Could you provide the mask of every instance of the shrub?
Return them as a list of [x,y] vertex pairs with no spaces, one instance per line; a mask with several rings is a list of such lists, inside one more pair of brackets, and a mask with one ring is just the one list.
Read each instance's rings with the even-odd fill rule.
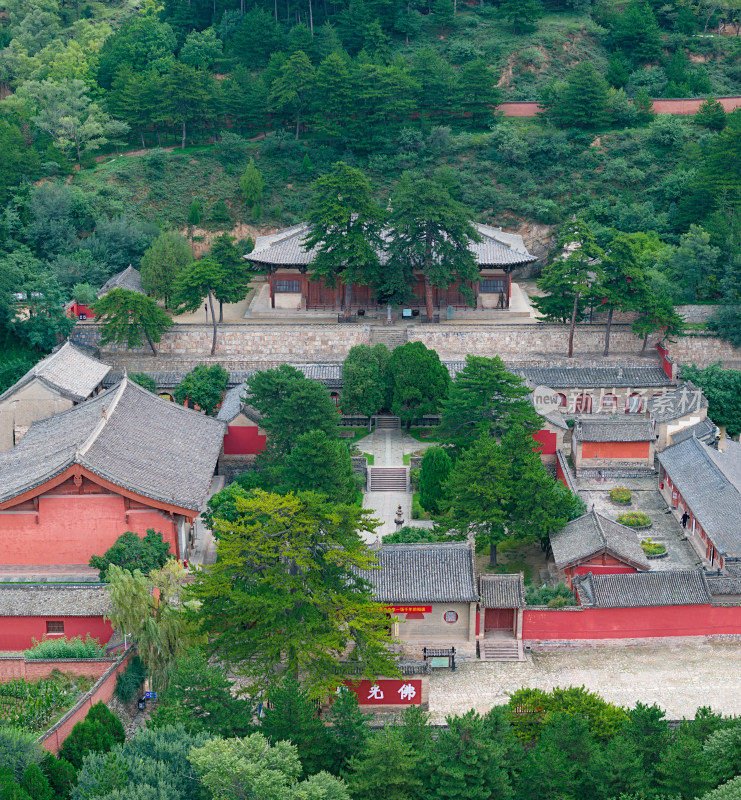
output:
[[125,671],[117,675],[115,690],[114,690],[116,697],[124,703],[131,701],[138,691],[146,676],[146,670],[142,661],[137,655],[131,658]]
[[429,512],[436,513],[440,512],[440,503],[444,495],[443,487],[452,469],[452,461],[444,448],[435,446],[428,449],[423,456],[421,463],[419,498],[420,505]]
[[641,545],[646,555],[660,555],[666,552],[666,548],[663,544],[654,542],[650,537],[641,541]]
[[553,608],[569,606],[574,606],[577,604],[572,590],[564,583],[560,583],[553,587],[528,587],[526,594],[526,604],[536,606],[547,606]]
[[87,715],[86,721],[99,723],[110,732],[115,742],[122,743],[125,741],[125,732],[122,724],[118,717],[102,702],[98,702],[93,705]]
[[413,492],[418,492],[419,488],[421,469],[418,467],[410,469],[410,484]]
[[632,497],[632,493],[629,489],[622,487],[616,487],[610,491],[609,497],[614,502],[622,504],[630,504]]
[[650,517],[642,511],[633,511],[631,512],[625,512],[618,515],[617,522],[628,527],[648,527],[651,523]]
[[85,756],[91,752],[107,752],[113,748],[116,743],[110,730],[102,723],[95,721],[88,721],[87,719],[76,724],[67,738],[63,743],[59,751],[59,755],[71,763],[76,769],[80,769]]
[[94,638],[87,634],[84,640],[81,635],[70,639],[63,637],[52,639],[44,639],[40,642],[32,638],[34,644],[32,648],[25,651],[25,658],[30,659],[69,659],[106,658],[105,648],[101,646],[99,640]]
[[35,736],[18,728],[3,725],[0,729],[0,767],[8,768],[12,771],[16,781],[20,781],[25,772],[31,764],[40,762],[44,752],[35,741]]
[[412,526],[404,526],[398,531],[383,537],[383,542],[387,544],[402,543],[431,543],[452,541],[464,539],[464,535],[455,533],[439,532],[431,528],[423,528]]
[[151,376],[145,373],[130,373],[129,378],[136,383],[154,394],[157,394],[157,384]]
[[163,568],[168,559],[172,557],[169,543],[164,542],[162,534],[150,528],[142,539],[136,532],[128,531],[121,535],[111,547],[101,556],[95,555],[90,558],[89,565],[99,570],[99,580],[105,581],[108,568],[112,563],[131,572],[137,569],[147,576],[152,570]]
[[75,785],[77,777],[77,772],[73,766],[63,758],[58,758],[48,752],[41,763],[42,771],[47,778],[57,800],[66,800],[69,796],[73,786]]

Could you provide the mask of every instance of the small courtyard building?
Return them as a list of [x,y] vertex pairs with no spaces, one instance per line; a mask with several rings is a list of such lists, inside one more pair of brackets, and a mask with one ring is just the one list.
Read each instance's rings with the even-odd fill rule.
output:
[[568,585],[574,587],[575,576],[590,573],[596,575],[630,573],[650,570],[650,563],[643,552],[638,533],[630,528],[620,524],[592,510],[581,517],[568,523],[564,528],[550,536],[550,545],[556,569],[564,573]]
[[149,527],[161,532],[176,558],[187,558],[191,523],[205,506],[226,428],[222,422],[161,399],[126,378],[116,386],[79,405],[33,425],[15,448],[0,455],[0,534],[3,544],[0,556],[4,565],[87,565],[91,555],[104,553],[123,532],[133,531],[143,536]]
[[655,438],[653,421],[640,417],[627,417],[581,416],[576,418],[572,434],[572,457],[577,476],[615,473],[635,475],[650,474],[654,472]]
[[0,451],[8,450],[19,443],[32,424],[71,408],[100,391],[104,379],[111,369],[109,365],[102,363],[71,343],[67,342],[57,350],[36,364],[12,386],[0,395]]

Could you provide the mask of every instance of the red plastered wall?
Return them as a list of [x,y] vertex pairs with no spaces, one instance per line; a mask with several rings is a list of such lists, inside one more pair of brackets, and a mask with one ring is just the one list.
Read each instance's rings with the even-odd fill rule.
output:
[[224,455],[231,455],[256,454],[264,451],[266,444],[266,436],[260,434],[257,426],[229,426],[227,433],[224,437]]
[[542,445],[538,450],[539,453],[547,455],[555,455],[557,448],[557,435],[547,429],[542,429],[532,434],[534,440]]
[[[64,635],[68,638],[79,636],[85,637],[88,633],[94,638],[98,639],[102,644],[106,644],[111,638],[113,631],[109,622],[104,621],[103,616],[79,617],[50,616],[44,617],[0,617],[0,651],[22,651],[32,647],[34,638],[39,641],[46,635],[46,620],[64,621]],[[0,669],[0,681],[3,673]]]
[[650,442],[585,442],[582,443],[582,459],[599,458],[628,459],[648,458],[649,454]]

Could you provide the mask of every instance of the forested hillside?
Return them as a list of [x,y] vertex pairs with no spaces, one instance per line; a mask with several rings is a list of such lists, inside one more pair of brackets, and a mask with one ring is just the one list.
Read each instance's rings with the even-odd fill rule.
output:
[[[187,233],[199,254],[208,246],[207,230],[242,232],[290,224],[306,218],[311,183],[339,160],[362,169],[383,205],[404,171],[435,174],[477,219],[520,230],[537,227],[542,253],[576,214],[603,247],[617,231],[630,235],[633,251],[652,286],[668,301],[736,302],[740,286],[741,121],[709,100],[695,118],[654,117],[649,98],[741,94],[741,19],[734,0],[688,3],[683,0],[475,0],[339,0],[144,0],[137,2],[78,0],[7,0],[0,4],[0,149],[0,326],[34,349],[48,349],[69,326],[59,310],[81,284],[94,288],[130,263],[136,266],[162,229]],[[537,120],[516,120],[497,117],[497,103],[507,99],[539,99],[546,112]],[[21,315],[13,291],[24,297]]]

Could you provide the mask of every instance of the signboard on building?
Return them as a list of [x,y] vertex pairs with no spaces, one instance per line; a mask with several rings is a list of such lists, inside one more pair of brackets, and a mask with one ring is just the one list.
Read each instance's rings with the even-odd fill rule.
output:
[[362,706],[385,705],[420,705],[422,701],[422,680],[412,680],[380,679],[375,682],[364,680],[359,682],[345,681],[344,684],[358,696],[358,704]]
[[384,610],[388,612],[397,614],[418,613],[431,613],[432,607],[428,605],[394,605],[392,606],[385,606]]

